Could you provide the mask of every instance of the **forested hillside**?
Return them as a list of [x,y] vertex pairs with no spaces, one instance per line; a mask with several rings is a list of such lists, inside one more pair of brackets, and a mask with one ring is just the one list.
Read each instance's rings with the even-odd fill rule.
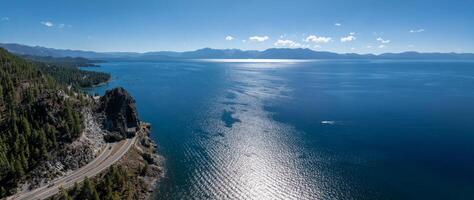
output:
[[26,55],[19,55],[23,58],[34,63],[43,72],[53,77],[57,81],[62,84],[66,84],[75,87],[90,87],[106,82],[110,79],[110,75],[106,73],[90,71],[80,70],[79,67],[90,66],[96,66],[92,63],[98,63],[104,61],[96,60],[91,60],[83,58],[77,57],[79,58],[65,57],[61,58],[53,57],[46,57]]
[[12,189],[42,162],[49,159],[63,144],[69,143],[79,136],[83,128],[80,108],[86,104],[82,94],[77,94],[71,89],[67,89],[67,86],[58,84],[54,79],[40,70],[35,64],[13,55],[0,47],[0,198],[13,194]]
[[44,63],[48,64],[52,64],[59,65],[66,67],[87,67],[98,66],[94,63],[101,63],[105,61],[99,60],[92,60],[80,57],[60,57],[44,56],[24,55],[18,55],[21,57],[27,60]]
[[106,73],[89,71],[81,70],[76,67],[65,67],[57,64],[53,64],[37,63],[38,68],[43,72],[54,78],[58,83],[63,84],[70,85],[77,88],[78,87],[84,88],[85,87],[92,87],[106,82],[110,79],[110,75]]

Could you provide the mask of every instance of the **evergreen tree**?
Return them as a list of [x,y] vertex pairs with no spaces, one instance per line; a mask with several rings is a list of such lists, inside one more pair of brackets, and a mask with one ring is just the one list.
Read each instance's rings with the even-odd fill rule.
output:
[[69,195],[67,191],[62,188],[59,188],[59,193],[60,195],[59,200],[73,200],[73,198]]
[[7,195],[7,193],[6,189],[2,186],[0,186],[0,196],[3,197]]
[[144,165],[144,166],[141,170],[140,174],[143,176],[145,176],[148,170],[149,166],[149,165],[146,161]]
[[99,196],[96,189],[95,188],[93,183],[86,177],[83,183],[80,194],[78,196],[79,199],[90,200],[100,200]]
[[18,178],[23,176],[24,175],[24,171],[23,166],[20,160],[18,159],[17,158],[14,162],[15,177],[16,176]]
[[0,103],[2,103],[3,99],[3,88],[1,84],[0,85]]
[[22,117],[21,122],[22,127],[21,130],[27,138],[28,137],[31,135],[31,130],[29,121],[26,119],[28,118]]

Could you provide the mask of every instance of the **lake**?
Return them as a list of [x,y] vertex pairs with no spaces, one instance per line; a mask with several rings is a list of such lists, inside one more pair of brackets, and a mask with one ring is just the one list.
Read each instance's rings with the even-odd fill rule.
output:
[[152,124],[152,134],[159,146],[158,150],[166,159],[166,177],[158,186],[155,199],[474,199],[474,62],[464,61],[401,61],[379,60],[318,60],[312,61],[290,60],[184,60],[180,61],[140,62],[116,62],[100,63],[101,67],[87,69],[112,73],[112,81],[106,85],[90,90],[102,94],[107,89],[119,86],[126,88],[136,99],[141,119]]

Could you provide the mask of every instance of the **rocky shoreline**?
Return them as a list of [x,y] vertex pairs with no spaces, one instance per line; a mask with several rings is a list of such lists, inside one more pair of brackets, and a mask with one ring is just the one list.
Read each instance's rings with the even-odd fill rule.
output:
[[[107,91],[105,95],[99,98],[90,96],[84,94],[90,106],[84,107],[81,112],[83,119],[83,131],[80,137],[71,143],[64,145],[63,149],[54,153],[50,158],[32,172],[17,189],[17,192],[24,193],[36,188],[45,187],[57,178],[69,175],[80,168],[86,165],[99,155],[106,147],[107,142],[116,142],[128,138],[135,137],[135,142],[130,148],[126,154],[110,167],[94,177],[89,177],[92,182],[99,183],[115,169],[120,169],[123,173],[128,185],[126,193],[122,194],[118,193],[121,199],[150,199],[157,182],[163,175],[163,158],[156,151],[157,144],[150,137],[151,129],[151,125],[140,121],[138,115],[136,108],[135,101],[124,88],[117,88],[112,90]],[[51,197],[50,199],[62,199],[63,194],[70,192],[74,195],[74,191],[79,189],[75,187],[63,191]],[[75,199],[83,199],[78,196],[69,196]]]
[[[113,184],[122,185],[114,190],[117,195],[114,199],[134,199],[142,200],[151,199],[155,188],[160,179],[164,177],[164,167],[163,169],[164,158],[157,153],[156,150],[157,144],[150,138],[151,129],[150,124],[141,122],[140,124],[140,128],[136,133],[137,140],[136,141],[128,152],[118,161],[108,169],[94,177],[90,178],[90,184],[95,187],[99,187],[101,183],[109,179],[111,174],[115,173],[119,169],[125,177],[121,177],[126,181],[127,186],[123,186],[124,183],[113,183]],[[70,189],[64,190],[50,198],[51,200],[72,199],[83,199],[77,194],[80,194],[84,188],[84,182]],[[96,188],[92,190],[99,190],[102,188]]]
[[[101,143],[120,141],[127,138],[136,137],[135,142],[125,155],[108,169],[94,177],[90,177],[93,184],[96,187],[104,181],[110,178],[110,174],[116,172],[118,168],[126,182],[126,186],[116,187],[114,193],[118,194],[120,199],[149,199],[151,196],[159,179],[164,176],[163,167],[164,158],[156,152],[157,144],[150,138],[151,130],[151,125],[140,121],[137,111],[134,98],[123,88],[115,88],[115,89],[107,91],[105,95],[97,99],[93,97],[96,105],[93,110],[90,118],[89,125],[87,130],[96,130],[94,132],[100,132],[99,136],[92,136],[97,140],[101,141],[94,144],[94,147],[101,148]],[[77,195],[79,188],[75,187],[65,193],[74,199],[80,199],[83,198]],[[56,194],[52,199],[61,199],[65,192]],[[100,191],[100,188],[95,189]]]
[[164,158],[157,153],[156,150],[157,145],[150,136],[150,125],[146,123],[142,123],[141,130],[137,132],[137,141],[127,154],[124,155],[115,165],[123,167],[127,171],[129,172],[130,177],[129,182],[135,185],[135,194],[133,195],[134,199],[149,199],[153,192],[157,183],[164,175],[164,167],[163,169]]

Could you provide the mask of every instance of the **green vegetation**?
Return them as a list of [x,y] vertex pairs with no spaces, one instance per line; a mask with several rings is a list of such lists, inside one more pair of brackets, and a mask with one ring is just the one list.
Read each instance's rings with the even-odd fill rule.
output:
[[79,58],[63,57],[65,58],[48,57],[21,55],[21,57],[25,59],[35,63],[41,71],[51,76],[58,82],[65,85],[70,85],[76,88],[85,87],[90,87],[106,82],[110,79],[110,75],[106,73],[90,71],[81,70],[77,67],[90,66],[96,66],[92,63],[103,62],[98,60],[90,60],[83,58]]
[[79,109],[86,104],[82,94],[72,89],[68,89],[40,70],[37,65],[15,56],[0,48],[0,198],[13,194],[12,189],[16,187],[19,182],[27,177],[29,173],[43,162],[48,159],[65,144],[71,142],[78,137],[82,131],[82,117]]
[[130,184],[129,177],[127,170],[121,167],[112,166],[102,177],[92,180],[86,178],[80,187],[76,182],[74,187],[68,191],[62,190],[60,194],[53,198],[59,200],[77,199],[100,200],[98,199],[107,200],[134,199],[137,199],[133,196],[134,192],[134,186]]
[[101,72],[87,71],[79,69],[79,67],[96,66],[96,65],[92,63],[97,63],[104,62],[99,60],[91,60],[83,58],[77,57],[79,58],[65,57],[60,58],[54,57],[48,57],[25,55],[19,55],[19,57],[23,58],[33,63],[43,72],[54,78],[58,83],[66,85],[71,85],[72,87],[79,88],[92,87],[99,84],[107,82],[110,78],[110,74],[105,73]]
[[65,67],[81,67],[98,66],[93,63],[100,63],[105,61],[97,60],[90,60],[85,58],[77,57],[57,57],[45,56],[47,57],[42,56],[22,55],[18,55],[21,57],[25,59],[30,61],[44,63],[52,65],[59,65]]
[[81,70],[76,67],[65,67],[58,64],[51,64],[37,63],[38,66],[41,71],[53,77],[57,81],[62,84],[70,85],[76,88],[92,87],[106,82],[110,79],[110,75],[106,73],[90,71]]

